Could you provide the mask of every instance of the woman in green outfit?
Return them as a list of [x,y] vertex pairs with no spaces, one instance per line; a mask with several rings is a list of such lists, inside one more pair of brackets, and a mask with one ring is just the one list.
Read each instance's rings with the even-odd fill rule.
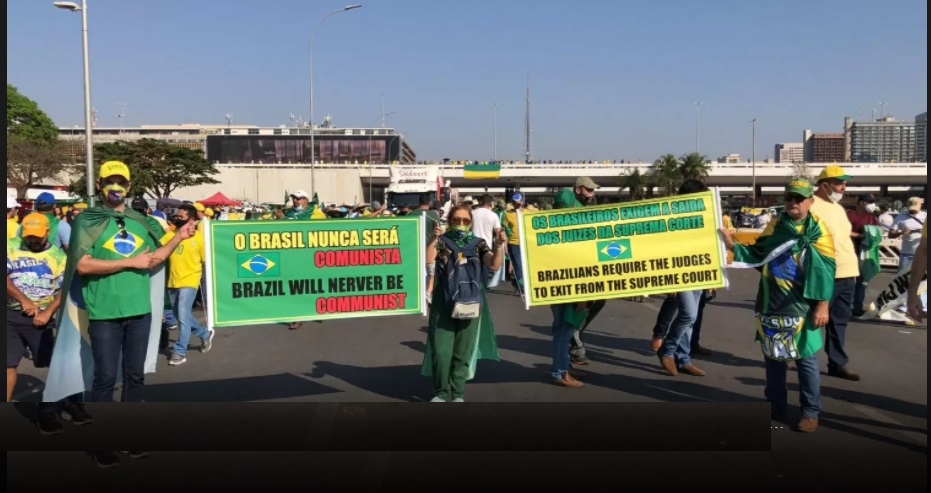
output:
[[[422,374],[433,377],[434,397],[431,402],[444,402],[451,397],[454,402],[464,402],[465,383],[474,377],[477,361],[481,359],[500,361],[493,326],[484,289],[484,282],[477,283],[481,287],[480,314],[476,319],[453,319],[453,306],[445,301],[445,284],[448,280],[444,275],[451,253],[445,241],[449,241],[461,248],[467,248],[475,239],[472,230],[472,209],[467,206],[459,206],[451,209],[448,216],[448,230],[444,233],[438,227],[432,240],[427,246],[427,264],[435,262],[437,276],[432,276],[434,283],[429,321],[427,345]],[[503,230],[499,229],[495,231],[494,245],[491,249],[484,240],[479,240],[475,250],[483,266],[494,273],[501,268],[507,239]]]

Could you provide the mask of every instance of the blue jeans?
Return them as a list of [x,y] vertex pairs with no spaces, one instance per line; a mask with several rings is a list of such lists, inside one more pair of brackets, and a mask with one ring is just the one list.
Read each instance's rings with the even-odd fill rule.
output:
[[[795,360],[795,364],[798,371],[801,414],[802,418],[817,419],[821,409],[820,388],[820,372],[817,354],[803,359]],[[764,392],[767,400],[771,405],[771,413],[776,414],[783,414],[787,406],[787,363],[765,358],[766,384]]]
[[[661,306],[653,332],[653,337],[657,339],[664,338],[668,331],[670,326],[675,318],[678,310],[678,305],[675,297],[666,297]],[[700,346],[699,342],[704,309],[708,299],[706,291],[702,291],[698,309],[698,313],[692,329],[692,333],[690,339],[690,346],[692,350]]]
[[564,321],[563,316],[566,305],[551,305],[551,309],[554,318],[552,327],[553,331],[553,368],[552,377],[555,379],[560,379],[568,372],[570,364],[569,346],[575,331],[574,327]]
[[112,402],[121,354],[123,378],[122,402],[143,402],[144,369],[151,327],[151,313],[141,316],[110,320],[89,320],[89,333],[94,362],[94,373],[91,394],[91,402]]
[[170,326],[178,325],[178,321],[172,308],[165,308],[164,313],[165,323]]
[[178,339],[174,347],[174,354],[181,356],[185,356],[192,333],[203,341],[207,339],[209,332],[194,318],[192,310],[198,292],[196,288],[179,288],[177,289],[169,289],[169,295],[173,310],[178,316],[180,328]]
[[700,300],[702,296],[703,290],[681,292],[675,297],[678,312],[669,329],[659,353],[659,357],[673,357],[678,367],[684,367],[690,365],[691,337],[693,326],[697,319],[698,315]]
[[521,253],[520,246],[518,245],[509,245],[507,247],[508,257],[512,264],[513,265],[514,277],[513,285],[517,288],[522,290],[523,280]]
[[854,293],[857,278],[845,278],[843,279],[835,279],[833,296],[830,306],[829,321],[826,327],[825,350],[828,356],[828,370],[836,370],[844,368],[849,360],[844,348],[847,326],[852,313]]
[[864,283],[862,277],[857,277],[855,281],[856,282],[854,290],[852,305],[852,313],[858,313],[864,310],[863,309],[868,283]]

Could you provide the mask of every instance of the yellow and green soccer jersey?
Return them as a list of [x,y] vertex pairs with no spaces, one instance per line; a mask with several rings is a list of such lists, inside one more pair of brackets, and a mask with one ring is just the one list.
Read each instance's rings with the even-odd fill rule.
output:
[[[20,238],[8,239],[7,273],[14,286],[41,309],[47,308],[61,289],[67,260],[67,256],[62,249],[53,245],[41,252],[33,252],[27,249]],[[7,305],[9,309],[16,310],[22,309],[20,303],[8,295]]]

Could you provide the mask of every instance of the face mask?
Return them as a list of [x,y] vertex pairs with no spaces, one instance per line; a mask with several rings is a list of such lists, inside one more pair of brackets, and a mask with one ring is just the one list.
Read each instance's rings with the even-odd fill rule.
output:
[[112,203],[116,204],[121,203],[124,201],[127,190],[123,187],[119,185],[115,184],[109,184],[103,188],[103,193],[107,200]]
[[878,206],[874,203],[870,203],[865,206],[866,211],[872,213],[877,211],[878,210]]
[[843,193],[833,192],[831,192],[829,196],[830,200],[834,203],[838,203],[843,199],[844,195]]
[[576,197],[577,201],[584,205],[592,204],[594,201],[594,195],[590,197],[587,197],[583,195],[576,195]]
[[173,224],[176,228],[180,228],[186,225],[189,221],[188,219],[175,219],[173,223]]
[[303,211],[305,208],[305,206],[300,204],[298,205],[293,207],[293,210],[298,211]]

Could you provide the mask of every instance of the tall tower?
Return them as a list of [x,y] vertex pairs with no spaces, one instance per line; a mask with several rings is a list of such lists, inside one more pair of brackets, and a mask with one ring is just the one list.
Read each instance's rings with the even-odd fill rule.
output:
[[529,72],[527,76],[526,95],[525,124],[525,163],[530,162],[532,158],[531,147],[531,130],[530,107],[530,91]]

